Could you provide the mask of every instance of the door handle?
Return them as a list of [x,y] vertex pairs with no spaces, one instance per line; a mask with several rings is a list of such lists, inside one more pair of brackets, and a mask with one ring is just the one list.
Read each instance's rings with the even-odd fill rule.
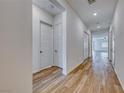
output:
[[43,53],[43,51],[40,51],[40,53]]
[[59,50],[54,50],[55,53],[59,52],[57,51]]

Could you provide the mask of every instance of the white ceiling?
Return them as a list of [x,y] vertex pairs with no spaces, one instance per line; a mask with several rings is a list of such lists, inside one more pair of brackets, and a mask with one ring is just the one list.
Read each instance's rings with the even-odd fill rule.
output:
[[35,4],[46,11],[53,16],[54,16],[62,12],[63,10],[64,12],[64,8],[55,0],[33,0],[34,5]]
[[[88,2],[88,0],[67,0],[67,1],[71,6],[79,15],[84,22],[88,27],[89,29],[94,31],[99,30],[106,28],[109,28],[112,20],[116,5],[116,4],[118,0],[96,0],[96,2],[90,5]],[[99,15],[95,16],[93,15],[93,13],[97,13]],[[97,27],[99,24],[101,28],[97,28]]]

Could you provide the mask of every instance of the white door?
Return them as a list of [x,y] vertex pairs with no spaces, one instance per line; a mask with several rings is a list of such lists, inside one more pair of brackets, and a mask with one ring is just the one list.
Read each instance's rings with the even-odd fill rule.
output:
[[115,65],[115,38],[114,34],[115,34],[113,30],[112,29],[109,33],[109,61],[112,62],[113,65]]
[[58,66],[62,68],[62,63],[63,59],[62,61],[63,55],[63,48],[62,50],[63,46],[63,36],[62,27],[62,23],[58,23],[60,24],[55,24],[54,29],[54,63],[57,67]]
[[53,65],[53,35],[52,26],[45,23],[41,22],[40,37],[40,57],[41,69],[46,68]]
[[112,32],[112,62],[115,67],[115,34],[113,30]]
[[89,36],[85,31],[83,37],[84,35],[84,59],[88,58],[89,56]]

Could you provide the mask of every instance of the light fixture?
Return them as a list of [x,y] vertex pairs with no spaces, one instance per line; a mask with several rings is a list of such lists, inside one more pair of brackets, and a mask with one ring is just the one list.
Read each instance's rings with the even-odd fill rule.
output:
[[98,26],[97,26],[98,29],[102,27]]
[[93,13],[94,16],[97,16],[97,13]]
[[95,3],[97,1],[95,0],[88,0],[88,3],[91,4]]

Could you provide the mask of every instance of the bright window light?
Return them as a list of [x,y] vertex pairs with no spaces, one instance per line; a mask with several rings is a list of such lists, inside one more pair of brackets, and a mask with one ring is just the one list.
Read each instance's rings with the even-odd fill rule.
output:
[[97,13],[93,13],[94,16],[97,16]]

